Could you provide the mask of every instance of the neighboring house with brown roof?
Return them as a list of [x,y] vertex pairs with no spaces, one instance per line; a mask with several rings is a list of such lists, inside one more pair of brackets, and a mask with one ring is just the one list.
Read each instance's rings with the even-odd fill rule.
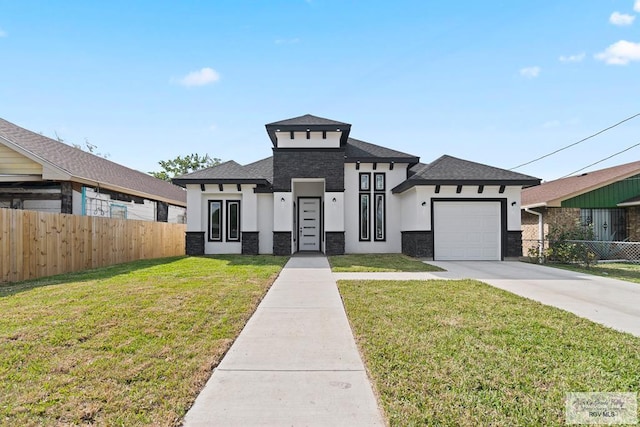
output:
[[0,118],[0,207],[73,214],[179,223],[185,222],[186,208],[186,191],[177,186],[44,136],[20,127]]
[[522,187],[540,183],[538,178],[444,155],[429,164],[420,163],[419,157],[350,137],[351,124],[308,115],[266,124],[266,130],[273,147],[273,156],[243,166],[233,161],[175,178],[173,182],[187,189],[188,205],[186,246],[188,254],[240,253],[289,255],[293,253],[319,251],[329,255],[349,253],[403,253],[413,256],[440,259],[498,260],[521,255],[520,196]]
[[533,241],[545,237],[552,225],[580,224],[593,227],[596,240],[640,241],[640,161],[620,165],[543,183],[541,185],[524,189],[522,193],[522,216],[523,236],[526,248],[536,245]]

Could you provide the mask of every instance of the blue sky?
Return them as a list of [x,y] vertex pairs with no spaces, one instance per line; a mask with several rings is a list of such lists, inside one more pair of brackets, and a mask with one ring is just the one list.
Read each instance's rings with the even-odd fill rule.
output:
[[[353,124],[351,136],[420,156],[425,163],[445,154],[508,169],[576,141],[640,111],[640,3],[633,0],[492,2],[283,0],[267,1],[64,1],[0,0],[0,117],[34,131],[82,144],[86,138],[114,161],[142,171],[158,170],[157,161],[195,152],[245,164],[271,155],[271,145],[263,127],[267,123],[308,113]],[[608,132],[519,171],[549,180],[560,177],[640,142],[640,116]],[[595,169],[640,159],[640,147],[591,168]]]

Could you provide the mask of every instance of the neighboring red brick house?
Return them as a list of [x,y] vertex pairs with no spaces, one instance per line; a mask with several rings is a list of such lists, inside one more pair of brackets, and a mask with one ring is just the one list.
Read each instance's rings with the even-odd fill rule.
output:
[[537,245],[536,241],[549,232],[549,226],[580,222],[583,226],[592,225],[596,240],[640,241],[640,161],[621,165],[543,183],[537,186],[527,188],[522,191],[522,204],[523,252],[527,255],[528,248]]

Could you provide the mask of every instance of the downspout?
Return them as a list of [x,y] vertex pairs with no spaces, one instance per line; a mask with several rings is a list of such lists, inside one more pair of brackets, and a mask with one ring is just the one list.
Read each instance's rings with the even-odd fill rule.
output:
[[86,186],[83,185],[82,187],[81,194],[81,214],[82,216],[86,216]]
[[538,216],[538,234],[539,248],[538,246],[539,252],[539,263],[542,263],[542,257],[544,249],[544,241],[543,214],[539,212],[532,210],[528,208],[524,208],[524,212]]

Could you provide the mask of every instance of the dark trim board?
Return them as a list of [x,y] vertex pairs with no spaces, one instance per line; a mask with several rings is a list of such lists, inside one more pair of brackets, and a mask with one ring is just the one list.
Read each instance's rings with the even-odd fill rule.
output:
[[432,198],[430,207],[431,211],[431,229],[433,234],[432,247],[432,251],[434,259],[436,258],[435,247],[435,229],[434,204],[438,202],[499,202],[500,204],[500,250],[500,260],[503,261],[507,253],[508,244],[507,213],[507,198]]

